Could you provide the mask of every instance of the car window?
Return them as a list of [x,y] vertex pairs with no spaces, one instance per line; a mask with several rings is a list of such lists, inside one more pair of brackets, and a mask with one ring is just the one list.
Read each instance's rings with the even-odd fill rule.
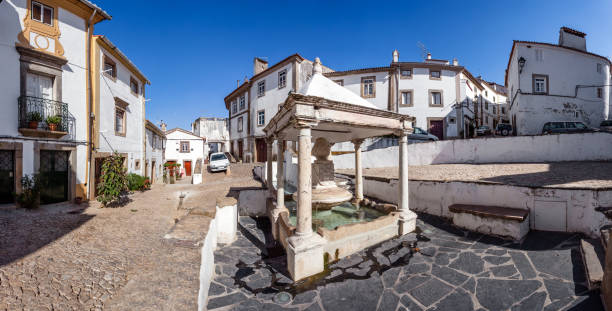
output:
[[587,127],[584,123],[580,122],[576,122],[575,125],[576,128],[581,129],[586,129]]
[[564,128],[564,122],[554,122],[552,123],[551,124],[551,128],[556,129],[560,129]]
[[572,129],[576,128],[576,124],[573,122],[566,122],[566,128],[571,129]]
[[550,123],[546,123],[543,128],[544,131],[546,131],[550,130],[550,125],[551,125]]
[[211,161],[223,160],[227,159],[225,155],[223,154],[213,154],[211,157]]
[[607,121],[602,121],[600,125],[601,126],[612,126],[612,120],[605,120]]
[[414,130],[414,134],[425,134],[424,131],[417,127],[415,127]]

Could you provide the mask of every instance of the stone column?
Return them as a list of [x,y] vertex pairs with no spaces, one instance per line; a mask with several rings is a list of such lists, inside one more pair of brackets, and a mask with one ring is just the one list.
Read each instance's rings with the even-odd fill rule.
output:
[[363,195],[363,186],[362,163],[362,157],[361,146],[363,142],[363,139],[359,139],[351,141],[354,145],[355,151],[355,196],[354,200],[356,204],[363,200],[364,196]]
[[311,147],[312,149],[311,135],[311,128],[308,126],[301,126],[297,129],[299,130],[298,139],[298,185],[297,220],[296,236],[308,236],[312,234],[312,204],[311,200],[312,190]]
[[277,140],[277,195],[276,210],[279,211],[284,209],[284,197],[285,195],[284,188],[284,140]]
[[399,143],[399,194],[398,207],[400,215],[399,216],[399,234],[402,235],[409,233],[415,230],[416,224],[416,214],[409,210],[409,196],[408,157],[408,141],[407,132],[402,131],[400,134]]
[[272,165],[273,151],[273,145],[274,139],[270,137],[266,139],[267,152],[266,179],[266,184],[269,192],[269,196],[272,197],[273,195],[274,190],[273,179],[273,169]]

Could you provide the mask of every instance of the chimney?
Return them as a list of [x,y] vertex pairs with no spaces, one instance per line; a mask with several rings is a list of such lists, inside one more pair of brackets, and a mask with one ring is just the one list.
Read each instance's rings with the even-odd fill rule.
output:
[[459,66],[459,64],[457,58],[454,58],[453,61],[453,66]]
[[257,57],[255,57],[254,60],[254,75],[255,75],[267,69],[268,67],[268,63],[267,61]]
[[427,58],[429,61],[432,57],[431,58],[431,53],[427,53]]
[[313,65],[312,74],[322,74],[322,65],[320,60],[319,57],[316,57]]
[[163,122],[163,119],[160,124],[160,127],[161,131],[166,132],[166,127],[167,127],[166,123]]
[[237,83],[237,87],[241,86],[240,85],[240,81],[238,78]]
[[566,27],[561,27],[559,34],[559,43],[558,41],[559,46],[563,46],[580,50],[587,52],[586,45],[586,34],[582,32]]
[[399,52],[396,50],[394,50],[392,54],[392,62],[395,63],[399,62]]

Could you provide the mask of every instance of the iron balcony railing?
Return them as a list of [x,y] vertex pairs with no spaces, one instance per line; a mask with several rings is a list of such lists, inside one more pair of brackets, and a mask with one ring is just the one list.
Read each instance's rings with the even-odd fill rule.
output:
[[68,109],[68,104],[63,102],[31,96],[22,96],[18,98],[18,103],[19,107],[18,112],[19,128],[30,128],[30,121],[36,120],[40,119],[36,129],[41,130],[50,130],[49,125],[46,121],[47,117],[58,116],[60,119],[56,131],[64,132],[68,133],[68,137],[74,139],[74,129],[75,119]]

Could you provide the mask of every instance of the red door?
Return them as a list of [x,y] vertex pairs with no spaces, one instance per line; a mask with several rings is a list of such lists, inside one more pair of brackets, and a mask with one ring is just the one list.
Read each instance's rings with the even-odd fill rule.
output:
[[267,148],[266,143],[264,139],[256,139],[257,157],[256,161],[259,162],[266,162],[267,160]]
[[186,176],[191,176],[191,161],[184,161],[184,167]]
[[443,120],[430,120],[429,132],[437,137],[441,140],[443,139]]

